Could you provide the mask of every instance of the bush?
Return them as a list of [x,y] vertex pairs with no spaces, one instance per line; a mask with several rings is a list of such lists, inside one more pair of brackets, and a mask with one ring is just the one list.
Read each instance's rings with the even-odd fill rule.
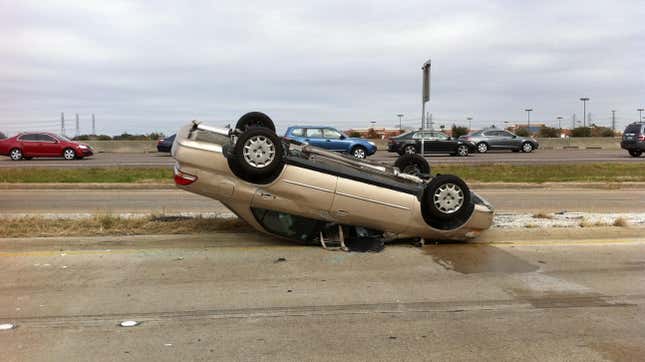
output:
[[112,140],[112,137],[107,135],[81,135],[74,137],[73,140],[81,141],[98,140]]
[[591,137],[591,128],[589,127],[578,127],[571,130],[571,137]]
[[518,128],[515,133],[518,136],[523,137],[527,137],[530,135],[528,129],[524,127],[520,128]]
[[361,136],[362,135],[358,132],[356,131],[352,131],[350,132],[349,132],[348,136],[354,138],[360,138]]
[[5,134],[2,132],[0,132],[0,139],[5,139],[7,138]]
[[539,135],[540,137],[549,138],[558,138],[560,135],[560,131],[559,129],[545,126],[542,126],[539,131]]
[[118,136],[114,136],[113,139],[116,140],[158,140],[166,137],[165,136],[164,134],[160,132],[155,132],[145,135],[141,134],[137,135],[132,135],[126,132]]
[[457,138],[463,135],[465,135],[469,133],[469,129],[466,127],[456,126],[458,125],[454,124],[452,126],[452,136],[453,138]]
[[593,127],[591,130],[591,136],[594,137],[614,137],[614,133],[610,128],[604,127]]
[[372,128],[370,128],[367,133],[367,138],[370,139],[375,139],[379,138],[379,137],[376,131]]

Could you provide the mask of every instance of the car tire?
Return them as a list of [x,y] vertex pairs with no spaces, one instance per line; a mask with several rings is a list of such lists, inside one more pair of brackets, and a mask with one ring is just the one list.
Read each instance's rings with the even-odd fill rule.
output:
[[406,145],[403,149],[403,154],[416,154],[417,152],[415,146],[411,145]]
[[533,146],[530,142],[526,142],[522,144],[522,152],[526,153],[530,153],[532,152],[534,147]]
[[455,154],[454,155],[462,157],[467,157],[469,154],[469,150],[467,145],[459,145]]
[[270,117],[265,114],[261,112],[249,112],[244,115],[240,118],[236,124],[235,128],[245,133],[249,128],[266,128],[270,130],[275,133],[275,126],[273,122]]
[[630,156],[635,157],[640,157],[642,155],[642,151],[636,150],[630,150],[628,151],[630,155]]
[[483,142],[479,142],[481,143],[478,143],[476,147],[477,147],[477,152],[480,153],[485,153],[487,152],[489,147],[487,143]]
[[75,151],[71,148],[66,148],[63,152],[63,156],[65,160],[72,160],[76,159],[77,156]]
[[262,128],[252,128],[240,135],[231,154],[228,159],[229,166],[235,175],[246,181],[254,183],[263,184],[272,182],[281,172],[285,164],[284,157],[284,150],[281,139],[274,132],[269,129],[261,127]]
[[351,153],[352,156],[357,159],[365,159],[367,156],[367,149],[361,146],[356,146],[352,148]]
[[398,168],[400,172],[413,175],[415,176],[428,175],[430,174],[431,169],[429,164],[425,158],[417,154],[404,154],[395,160],[394,166]]
[[424,191],[421,207],[424,215],[424,219],[429,220],[435,219],[444,220],[459,219],[464,217],[470,206],[471,198],[470,190],[464,181],[458,177],[453,175],[438,175],[429,182]]
[[18,148],[15,148],[10,151],[9,155],[11,159],[11,160],[16,161],[23,159],[23,155],[22,151]]

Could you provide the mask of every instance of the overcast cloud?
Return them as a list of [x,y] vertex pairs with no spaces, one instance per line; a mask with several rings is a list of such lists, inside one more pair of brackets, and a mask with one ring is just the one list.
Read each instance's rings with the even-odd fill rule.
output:
[[589,110],[600,123],[607,123],[611,109],[617,110],[620,124],[639,118],[636,109],[645,105],[645,6],[642,1],[395,1],[192,1],[189,5],[160,1],[0,1],[0,131],[58,127],[60,112],[65,112],[70,130],[74,113],[80,113],[83,133],[89,132],[89,116],[95,113],[99,133],[139,132],[157,130],[169,132],[188,120],[199,119],[222,123],[253,109],[265,111],[284,128],[287,123],[325,123],[344,128],[367,126],[371,120],[389,128],[397,123],[396,113],[404,113],[408,125],[416,125],[420,116],[420,65],[428,58],[432,58],[432,95],[430,110],[440,123],[474,117],[474,126],[525,120],[524,108],[533,107],[533,122],[552,122],[559,114],[568,120],[575,111],[580,119],[583,109],[578,97],[590,96]]

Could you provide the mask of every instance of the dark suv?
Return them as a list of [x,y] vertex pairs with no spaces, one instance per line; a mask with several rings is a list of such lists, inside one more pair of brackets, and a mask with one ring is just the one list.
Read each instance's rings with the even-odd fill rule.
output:
[[621,145],[621,148],[627,150],[629,154],[633,157],[640,157],[645,150],[645,123],[641,122],[637,122],[631,124],[627,126],[623,134]]

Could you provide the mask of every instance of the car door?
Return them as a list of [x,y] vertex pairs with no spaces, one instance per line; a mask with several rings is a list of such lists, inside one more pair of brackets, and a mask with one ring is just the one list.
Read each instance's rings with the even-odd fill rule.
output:
[[404,232],[407,228],[411,218],[413,205],[416,199],[414,195],[346,178],[339,176],[331,212],[334,217],[344,224],[358,225],[379,230],[383,230],[383,224],[387,223],[389,229],[395,232]]
[[502,140],[500,136],[498,131],[486,131],[484,134],[485,137],[490,149],[498,149],[502,147]]
[[421,152],[422,146],[423,143],[423,153],[429,153],[433,152],[432,149],[431,140],[431,136],[430,132],[423,131],[419,131],[414,134],[412,138],[415,139],[418,151]]
[[292,128],[287,136],[288,137],[293,139],[299,142],[305,142],[305,129],[301,128]]
[[341,133],[335,129],[331,128],[322,129],[324,139],[327,146],[326,148],[330,150],[337,151],[346,151],[348,147],[347,146],[345,141],[341,139]]
[[23,155],[27,157],[42,156],[40,153],[40,140],[38,134],[25,134],[19,138],[21,145]]
[[50,157],[62,155],[62,149],[60,149],[60,145],[59,141],[52,137],[48,135],[44,134],[38,134],[40,152],[41,152],[43,156],[50,156]]
[[441,132],[433,132],[433,139],[435,140],[437,151],[448,153],[453,153],[456,149],[456,142],[450,140],[448,136]]
[[504,148],[519,148],[520,146],[519,142],[519,138],[507,131],[498,131],[500,136],[501,143]]
[[309,128],[305,130],[306,137],[305,138],[305,142],[306,142],[312,145],[323,148],[327,148],[326,141],[323,137],[322,130],[323,129],[317,128]]
[[260,208],[295,214],[318,219],[328,219],[337,183],[337,176],[306,168],[288,164],[277,181],[269,185],[259,186],[253,197],[251,207]]

